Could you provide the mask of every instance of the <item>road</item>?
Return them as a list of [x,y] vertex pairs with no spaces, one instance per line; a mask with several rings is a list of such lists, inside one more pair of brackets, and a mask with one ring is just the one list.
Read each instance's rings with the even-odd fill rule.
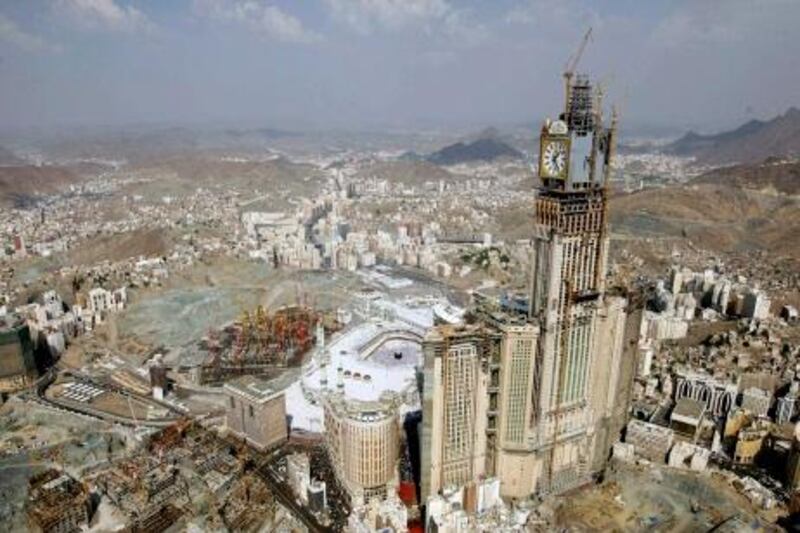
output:
[[450,301],[458,305],[466,305],[468,301],[468,297],[464,291],[450,286],[446,283],[435,278],[425,271],[421,269],[407,266],[394,266],[392,268],[395,274],[409,279],[418,283],[436,288],[444,293]]
[[333,533],[333,529],[329,527],[321,525],[310,511],[297,503],[294,494],[287,490],[286,486],[278,477],[272,469],[270,465],[266,464],[261,466],[256,470],[257,474],[267,485],[279,501],[292,512],[294,516],[300,519],[303,523],[311,532],[327,533]]
[[[133,427],[146,426],[161,428],[167,427],[175,423],[178,419],[177,417],[154,419],[135,419],[112,414],[92,407],[85,403],[63,400],[57,400],[46,397],[46,389],[56,380],[59,370],[55,365],[36,383],[36,395],[30,397],[40,403],[56,409],[67,411],[111,422]],[[115,390],[115,388],[94,382],[86,377],[70,373],[74,377],[80,381],[91,383],[100,388]],[[134,397],[139,396],[121,389],[116,391],[120,394],[128,394]]]

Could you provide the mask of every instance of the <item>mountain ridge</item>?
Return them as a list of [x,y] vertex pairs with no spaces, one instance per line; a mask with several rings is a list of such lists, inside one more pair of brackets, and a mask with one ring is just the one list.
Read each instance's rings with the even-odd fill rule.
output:
[[444,147],[424,157],[426,161],[441,165],[452,165],[479,161],[490,162],[502,157],[519,159],[525,156],[521,152],[502,139],[496,129],[489,128],[476,135]]
[[769,157],[791,158],[800,156],[800,109],[791,106],[786,112],[769,120],[753,119],[734,129],[714,134],[701,134],[691,131],[663,148],[664,153],[682,156],[695,157],[699,163],[714,165],[760,163]]
[[690,182],[694,184],[711,184],[724,185],[746,190],[771,191],[791,196],[800,195],[800,161],[768,160],[758,165],[745,164],[722,167],[702,174]]

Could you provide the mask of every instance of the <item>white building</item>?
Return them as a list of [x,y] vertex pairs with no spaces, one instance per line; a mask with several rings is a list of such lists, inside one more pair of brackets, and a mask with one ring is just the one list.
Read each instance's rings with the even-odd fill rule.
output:
[[123,310],[127,303],[127,292],[124,286],[112,292],[102,288],[97,287],[90,290],[88,294],[88,310],[96,317],[100,317],[100,322],[102,322],[104,317],[109,313],[113,313]]
[[442,533],[502,532],[506,533],[528,531],[526,525],[528,517],[527,511],[509,509],[499,496],[499,480],[495,478],[489,478],[457,489],[448,489],[439,494],[430,496],[427,501],[426,530]]
[[671,448],[674,440],[674,433],[671,429],[635,419],[633,419],[628,424],[626,432],[625,442],[633,445],[637,454],[651,461],[658,463],[664,463]]
[[746,317],[761,320],[768,317],[771,303],[766,294],[756,289],[752,289],[744,295],[742,307],[742,315]]
[[675,389],[675,401],[686,398],[703,401],[710,413],[717,417],[727,414],[734,405],[738,392],[737,386],[732,383],[723,383],[706,374],[688,372],[677,375],[677,385]]
[[346,531],[350,533],[372,533],[378,531],[389,533],[403,533],[407,532],[408,513],[407,509],[397,496],[392,495],[384,500],[373,499],[369,503],[355,507],[351,510]]
[[671,449],[668,462],[669,466],[677,468],[686,468],[697,471],[702,471],[706,470],[710,456],[711,451],[705,448],[683,441],[678,441]]

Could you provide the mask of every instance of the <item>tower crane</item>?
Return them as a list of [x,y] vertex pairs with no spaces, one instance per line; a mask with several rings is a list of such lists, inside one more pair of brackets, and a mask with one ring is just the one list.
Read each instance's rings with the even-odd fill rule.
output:
[[575,54],[569,58],[565,66],[563,75],[565,82],[565,113],[569,114],[569,109],[571,97],[571,91],[572,79],[575,73],[575,70],[582,56],[586,46],[591,38],[593,28],[589,27],[582,40]]

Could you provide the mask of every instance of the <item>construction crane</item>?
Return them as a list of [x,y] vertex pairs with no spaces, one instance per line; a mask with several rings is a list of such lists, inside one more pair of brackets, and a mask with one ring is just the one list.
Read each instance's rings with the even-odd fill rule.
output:
[[575,70],[592,35],[592,28],[589,27],[582,40],[575,54],[569,58],[565,66],[563,75],[565,82],[565,113],[569,114],[569,107],[570,103],[572,79],[575,73]]

